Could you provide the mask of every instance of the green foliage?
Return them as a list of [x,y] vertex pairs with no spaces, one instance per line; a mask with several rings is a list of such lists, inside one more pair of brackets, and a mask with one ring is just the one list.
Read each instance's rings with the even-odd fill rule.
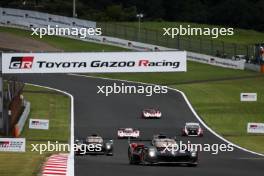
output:
[[[146,1],[138,0],[88,0],[76,0],[76,6],[78,17],[99,21],[125,21],[136,20],[135,13],[144,13],[146,20],[156,20],[161,19],[167,21],[180,21],[229,26],[264,31],[264,17],[263,19],[264,4],[264,0],[220,0],[222,1],[200,0],[150,0]],[[69,16],[72,16],[72,0],[26,0],[24,5],[21,0],[10,0],[8,1],[0,1],[0,6],[4,7],[8,7],[34,10]]]

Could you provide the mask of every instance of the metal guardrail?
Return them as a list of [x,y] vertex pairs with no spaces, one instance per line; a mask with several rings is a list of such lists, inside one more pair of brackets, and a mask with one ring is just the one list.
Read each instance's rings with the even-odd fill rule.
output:
[[30,113],[30,109],[31,105],[30,102],[26,101],[24,101],[24,110],[20,117],[18,122],[15,125],[15,137],[19,137],[19,136],[21,133],[27,120]]
[[156,30],[144,29],[144,28],[139,31],[137,27],[135,27],[119,24],[121,23],[97,23],[97,27],[101,27],[104,35],[121,38],[134,41],[146,43],[163,46],[165,47],[172,48],[189,51],[199,53],[216,56],[223,58],[231,58],[237,55],[244,55],[251,59],[255,56],[254,49],[254,45],[245,45],[225,42],[217,40],[211,39],[205,39],[198,37],[193,38],[185,36],[178,36],[173,39],[167,36],[163,36],[162,31]]

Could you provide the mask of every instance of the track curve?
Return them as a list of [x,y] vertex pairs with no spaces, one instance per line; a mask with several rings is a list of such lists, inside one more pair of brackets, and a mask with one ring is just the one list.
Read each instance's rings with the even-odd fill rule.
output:
[[[26,82],[54,88],[69,92],[74,96],[75,131],[74,132],[76,137],[84,137],[92,133],[98,133],[106,138],[116,139],[116,130],[121,127],[133,127],[140,128],[143,133],[143,138],[151,138],[153,134],[163,132],[172,136],[176,135],[179,139],[184,141],[189,140],[195,143],[206,143],[210,144],[219,143],[225,143],[206,130],[203,138],[183,138],[179,137],[180,131],[186,121],[198,121],[179,92],[171,90],[165,95],[154,95],[150,97],[139,95],[113,95],[106,97],[101,94],[97,94],[97,86],[112,84],[117,81],[102,79],[88,78],[71,75],[53,74],[27,74],[23,76],[19,75],[19,79]],[[114,175],[118,176],[124,175],[128,176],[141,175],[162,175],[167,176],[179,174],[186,175],[206,175],[210,176],[214,175],[235,175],[240,176],[257,175],[262,176],[264,171],[263,166],[264,162],[264,158],[236,149],[232,152],[222,152],[217,155],[213,155],[207,152],[201,152],[199,155],[199,167],[193,168],[178,166],[173,167],[167,166],[133,166],[128,164],[127,153],[127,149],[128,145],[126,140],[115,140],[114,144],[115,150],[113,157],[101,156],[79,156],[75,157],[75,175],[80,176],[91,175],[95,176]],[[146,107],[156,107],[157,105],[163,113],[163,118],[159,120],[143,120],[139,118],[141,110]],[[128,85],[137,83],[125,83]]]

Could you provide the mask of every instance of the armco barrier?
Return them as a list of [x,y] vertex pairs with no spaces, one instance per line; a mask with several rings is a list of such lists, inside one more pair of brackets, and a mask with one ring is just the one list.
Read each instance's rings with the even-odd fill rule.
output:
[[224,67],[226,68],[239,69],[243,70],[245,67],[245,60],[237,60],[225,59],[213,56],[205,55],[206,54],[201,54],[190,52],[188,52],[187,55],[188,59],[194,61],[209,64],[211,65]]
[[245,63],[245,69],[250,70],[257,72],[261,72],[261,66],[256,64]]
[[24,104],[25,107],[23,112],[19,120],[15,126],[14,129],[14,135],[15,137],[19,137],[19,135],[20,135],[22,131],[26,121],[29,115],[30,111],[30,102],[25,101]]

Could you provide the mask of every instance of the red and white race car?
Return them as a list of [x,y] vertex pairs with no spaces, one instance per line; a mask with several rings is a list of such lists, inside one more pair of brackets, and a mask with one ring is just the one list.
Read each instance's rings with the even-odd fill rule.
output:
[[147,108],[149,109],[144,109],[142,112],[142,118],[147,119],[153,118],[157,118],[157,119],[161,118],[162,114],[158,109],[154,108]]
[[199,137],[203,136],[203,131],[199,124],[200,123],[196,123],[191,122],[187,123],[186,123],[184,128],[182,130],[182,136],[199,136]]
[[138,129],[128,128],[119,128],[117,132],[118,138],[139,138],[140,136],[140,131]]

